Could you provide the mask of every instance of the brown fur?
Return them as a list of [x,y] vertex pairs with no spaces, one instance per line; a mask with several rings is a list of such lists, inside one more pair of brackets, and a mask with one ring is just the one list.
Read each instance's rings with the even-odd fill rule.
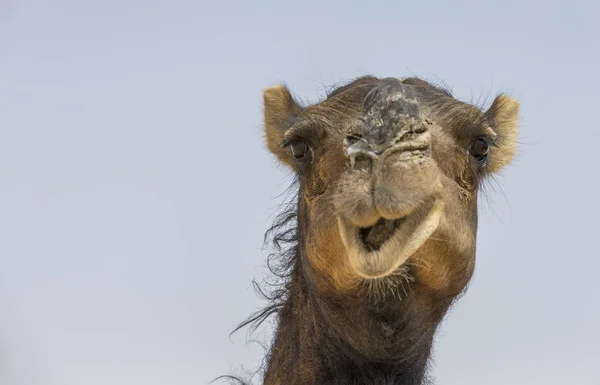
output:
[[[484,178],[500,170],[510,162],[515,152],[519,103],[501,94],[487,111],[454,99],[449,93],[417,78],[405,79],[401,85],[371,77],[364,77],[336,90],[325,100],[313,106],[301,107],[282,85],[264,91],[266,143],[270,151],[297,175],[299,186],[298,202],[292,219],[295,223],[284,286],[277,296],[278,304],[262,315],[276,311],[279,317],[275,339],[266,364],[265,384],[422,384],[426,377],[426,370],[435,331],[451,304],[467,286],[474,269],[477,225],[477,191]],[[407,143],[426,143],[422,150],[389,153],[388,157],[375,160],[360,158],[351,165],[344,151],[349,145],[350,135],[366,113],[367,94],[376,101],[385,96],[384,83],[401,90],[407,107],[417,104],[419,112],[416,122],[427,128],[425,133],[405,134]],[[410,214],[415,223],[431,221],[431,235],[410,252],[408,259],[393,271],[371,279],[357,268],[342,232],[342,218],[347,218],[351,226],[372,227],[380,216],[400,219]],[[476,162],[469,153],[470,146],[477,137],[487,137],[491,143],[486,164]],[[433,198],[444,211],[438,221],[424,211],[420,214],[413,208]],[[300,139],[310,146],[310,159],[300,161],[294,158],[289,146]],[[382,262],[363,262],[384,264],[390,262],[382,256]],[[380,265],[374,265],[374,271],[384,271]]]

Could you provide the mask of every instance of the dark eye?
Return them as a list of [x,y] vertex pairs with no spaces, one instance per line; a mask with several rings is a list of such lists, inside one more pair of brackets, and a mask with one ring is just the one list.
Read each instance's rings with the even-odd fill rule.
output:
[[486,161],[488,153],[489,148],[489,144],[487,140],[483,138],[479,138],[474,141],[469,151],[472,156],[479,162],[482,164]]
[[308,153],[309,151],[309,147],[307,143],[303,141],[295,141],[290,145],[292,153],[295,158],[299,160],[304,158]]

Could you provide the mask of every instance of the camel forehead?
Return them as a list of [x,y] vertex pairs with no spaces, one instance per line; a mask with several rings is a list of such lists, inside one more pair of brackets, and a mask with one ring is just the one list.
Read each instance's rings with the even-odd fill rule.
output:
[[[344,86],[339,87],[328,93],[327,98],[316,104],[306,107],[303,112],[302,116],[307,123],[321,118],[327,120],[328,114],[338,113],[342,116],[353,117],[362,113],[364,100],[369,92],[378,84],[380,80],[372,77],[362,77]],[[449,90],[434,85],[426,81],[416,78],[409,78],[401,81],[409,87],[417,102],[424,109],[439,113],[451,111],[454,117],[461,114],[473,116],[473,114],[481,113],[480,109],[472,105],[460,101],[454,98]]]

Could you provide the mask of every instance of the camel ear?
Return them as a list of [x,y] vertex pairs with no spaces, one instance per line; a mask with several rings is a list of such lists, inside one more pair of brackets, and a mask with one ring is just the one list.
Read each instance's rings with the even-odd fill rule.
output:
[[291,151],[283,146],[285,133],[291,126],[302,110],[302,109],[294,99],[286,86],[281,85],[277,85],[263,90],[264,106],[264,118],[266,142],[268,148],[281,162],[294,169],[295,169],[295,162]]
[[486,111],[485,115],[491,123],[493,129],[497,136],[495,140],[497,147],[493,147],[489,159],[487,167],[489,171],[493,173],[499,171],[513,160],[515,154],[518,131],[519,109],[520,105],[518,101],[504,95],[499,95],[495,99],[490,108]]

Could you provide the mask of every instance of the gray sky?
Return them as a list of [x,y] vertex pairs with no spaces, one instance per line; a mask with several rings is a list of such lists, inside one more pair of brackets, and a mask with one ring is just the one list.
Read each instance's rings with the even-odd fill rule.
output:
[[481,211],[477,272],[469,292],[452,311],[437,340],[434,372],[438,384],[598,385],[600,354],[600,257],[598,247],[600,132],[597,123],[600,57],[598,47],[600,5],[591,1],[505,1],[494,7],[479,1],[366,2],[282,1],[103,0],[1,0],[0,5],[0,383],[10,385],[202,385],[219,375],[260,364],[261,348],[247,343],[245,331],[227,338],[233,327],[262,304],[251,289],[250,280],[263,272],[262,238],[288,180],[263,147],[261,135],[261,89],[284,80],[299,97],[313,102],[323,95],[324,86],[360,75],[395,76],[417,75],[448,82],[460,98],[468,99],[508,91],[522,102],[521,144],[517,161],[500,178],[501,189],[490,189]]

